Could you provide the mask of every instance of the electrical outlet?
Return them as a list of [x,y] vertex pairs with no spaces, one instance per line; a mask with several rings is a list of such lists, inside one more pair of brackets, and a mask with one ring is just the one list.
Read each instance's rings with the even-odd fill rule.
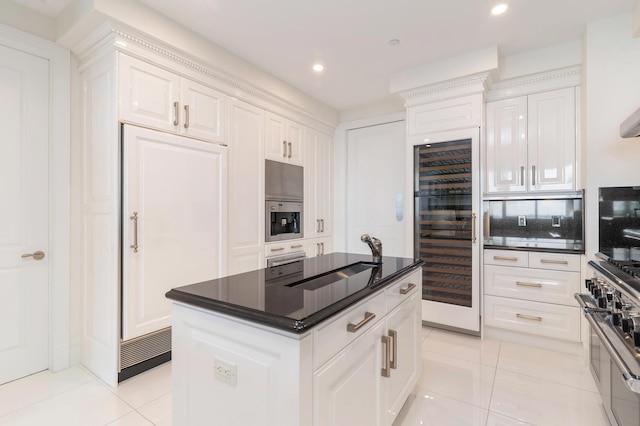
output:
[[214,359],[214,375],[217,379],[235,386],[237,383],[237,365],[224,361],[218,359]]
[[552,222],[552,227],[561,227],[561,217],[559,216],[552,216],[551,220]]
[[518,226],[521,227],[526,227],[526,216],[522,215],[521,215],[519,216],[518,217]]

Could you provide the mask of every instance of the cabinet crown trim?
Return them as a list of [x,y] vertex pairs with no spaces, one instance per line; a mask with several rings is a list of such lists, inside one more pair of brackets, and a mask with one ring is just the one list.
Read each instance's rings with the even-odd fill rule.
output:
[[490,88],[487,94],[487,101],[497,100],[540,92],[581,85],[581,73],[582,67],[578,65],[525,76],[498,81],[490,85]]
[[478,74],[421,87],[400,93],[400,95],[405,101],[405,106],[408,107],[453,98],[480,93],[484,93],[486,91],[490,76],[488,72]]

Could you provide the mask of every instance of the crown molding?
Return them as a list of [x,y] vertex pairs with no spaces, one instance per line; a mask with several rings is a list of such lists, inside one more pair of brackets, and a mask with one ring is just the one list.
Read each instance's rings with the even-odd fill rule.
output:
[[490,85],[490,89],[487,94],[487,101],[492,101],[546,91],[569,87],[581,86],[581,80],[582,66],[578,65],[525,76],[496,82]]
[[483,93],[487,90],[487,85],[490,80],[490,72],[484,72],[477,74],[421,87],[400,93],[405,102],[407,108],[412,106],[435,102],[474,94]]

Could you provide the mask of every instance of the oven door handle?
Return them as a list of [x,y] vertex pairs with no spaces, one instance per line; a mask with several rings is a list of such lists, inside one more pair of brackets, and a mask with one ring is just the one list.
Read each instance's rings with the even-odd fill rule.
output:
[[630,391],[640,394],[640,377],[631,372],[627,365],[622,359],[607,336],[605,335],[600,326],[593,317],[593,313],[589,313],[590,306],[588,305],[586,301],[590,296],[585,294],[576,293],[574,296],[583,310],[585,317],[594,331],[595,331],[598,337],[622,374],[625,384]]

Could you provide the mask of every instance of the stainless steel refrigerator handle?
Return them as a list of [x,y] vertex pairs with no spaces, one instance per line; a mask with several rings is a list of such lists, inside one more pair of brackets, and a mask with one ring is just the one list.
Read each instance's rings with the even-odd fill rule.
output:
[[131,218],[129,219],[133,220],[134,229],[134,241],[132,245],[130,245],[130,248],[133,249],[133,252],[136,253],[138,252],[138,212],[133,212],[133,215],[129,217]]
[[173,123],[175,127],[176,126],[179,124],[179,102],[173,102],[174,112],[174,119]]
[[384,358],[384,366],[381,370],[382,377],[390,377],[390,337],[385,335],[384,334],[381,338],[382,345],[384,346],[383,356]]
[[347,331],[350,332],[355,332],[357,331],[369,322],[375,318],[375,314],[370,312],[365,312],[365,315],[363,320],[356,324],[349,323],[347,326]]
[[184,107],[185,111],[185,118],[184,127],[187,128],[189,127],[189,120],[190,122],[189,113],[189,105],[185,105]]
[[475,244],[477,240],[476,231],[476,223],[477,215],[474,213],[472,213],[472,244]]

